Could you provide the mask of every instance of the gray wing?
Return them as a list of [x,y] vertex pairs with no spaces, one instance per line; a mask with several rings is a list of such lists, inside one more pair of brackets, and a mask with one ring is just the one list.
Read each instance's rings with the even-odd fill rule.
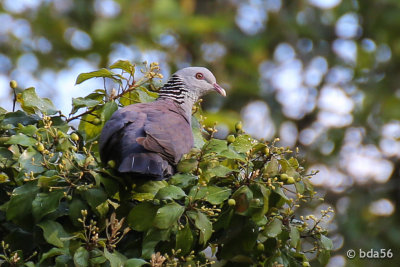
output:
[[[137,105],[132,105],[116,111],[106,123],[103,128],[100,137],[99,144],[99,148],[101,159],[104,163],[111,159],[115,159],[119,156],[115,153],[123,154],[123,143],[134,145],[137,143],[136,138],[144,135],[143,127],[146,118],[146,114],[140,111],[143,106],[139,104]],[[129,131],[127,131],[126,127],[129,127]]]
[[193,146],[194,141],[189,121],[180,113],[175,110],[175,106],[168,106],[170,107],[161,106],[165,108],[156,112],[156,110],[150,110],[147,114],[147,118],[144,126],[145,136],[137,139],[138,143],[148,150],[156,152],[162,155],[167,161],[173,165],[176,165],[184,154],[188,153]]

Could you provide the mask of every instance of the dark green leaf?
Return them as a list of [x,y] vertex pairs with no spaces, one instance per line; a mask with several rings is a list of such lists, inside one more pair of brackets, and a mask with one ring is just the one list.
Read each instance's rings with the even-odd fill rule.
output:
[[8,144],[16,144],[24,146],[34,146],[37,141],[33,138],[27,136],[21,133],[14,135],[10,137],[10,139],[5,143]]
[[137,231],[145,231],[151,228],[158,209],[158,207],[153,204],[149,202],[143,202],[134,207],[130,212],[127,218],[127,221],[131,228]]
[[28,147],[21,155],[18,160],[22,172],[30,173],[31,172],[36,173],[40,173],[46,170],[45,169],[41,164],[43,160],[41,154],[33,148],[32,147]]
[[190,174],[180,174],[178,173],[171,177],[169,181],[171,184],[175,185],[184,189],[190,186],[194,186],[196,184],[198,177],[194,175]]
[[105,247],[104,252],[104,256],[109,260],[110,264],[111,267],[123,267],[124,265],[125,260],[126,262],[126,257],[123,255],[119,253],[115,250],[111,254]]
[[58,190],[60,191],[55,191],[47,193],[38,193],[32,203],[32,213],[36,221],[40,221],[41,218],[50,213],[55,211],[58,207],[60,201],[64,195],[64,191]]
[[41,229],[42,227],[44,237],[47,242],[51,244],[60,248],[66,247],[66,243],[69,241],[64,241],[63,238],[67,239],[69,236],[67,232],[64,229],[61,224],[55,221],[47,220],[49,221],[44,221],[37,224]]
[[142,259],[131,258],[133,259],[129,259],[124,263],[124,267],[140,267],[149,263]]
[[207,216],[199,211],[197,211],[197,215],[194,220],[195,220],[195,225],[200,231],[200,236],[199,243],[203,245],[205,245],[207,241],[208,241],[212,234],[212,224],[209,220]]
[[24,220],[27,215],[31,214],[32,210],[32,201],[34,200],[37,193],[39,189],[34,181],[23,185],[13,190],[10,200],[7,207],[6,216],[7,220]]
[[209,186],[206,188],[207,192],[205,198],[205,200],[214,205],[216,205],[220,204],[227,199],[228,199],[231,193],[231,189],[225,187]]
[[153,225],[159,229],[167,229],[171,227],[181,216],[184,211],[184,207],[174,202],[173,203],[169,203],[164,206],[160,208],[159,208],[154,219]]
[[5,126],[9,124],[16,126],[20,123],[24,125],[27,125],[36,123],[39,119],[39,117],[35,115],[28,115],[24,112],[20,110],[17,110],[19,111],[7,113],[2,121],[0,121],[0,126],[4,127]]
[[282,221],[277,218],[275,218],[265,227],[264,234],[268,237],[274,238],[282,232]]
[[185,196],[186,196],[185,192],[180,188],[176,186],[172,185],[168,185],[168,186],[161,188],[156,195],[155,198],[162,200],[163,199],[168,199],[170,200],[175,199],[180,199]]
[[177,167],[177,170],[182,173],[188,173],[196,169],[198,165],[198,161],[195,159],[188,159],[180,161]]
[[177,232],[176,237],[176,244],[175,248],[176,250],[181,249],[181,255],[185,255],[189,253],[190,252],[193,245],[193,235],[189,225],[189,223],[187,223],[184,228],[181,229]]
[[156,245],[161,241],[165,241],[170,239],[170,229],[162,230],[151,228],[147,233],[144,238],[143,240],[142,251],[142,257],[146,259],[150,258],[153,253],[154,255]]
[[89,266],[89,252],[83,247],[79,247],[76,251],[73,258],[74,258],[74,260],[75,266],[80,267],[85,267]]

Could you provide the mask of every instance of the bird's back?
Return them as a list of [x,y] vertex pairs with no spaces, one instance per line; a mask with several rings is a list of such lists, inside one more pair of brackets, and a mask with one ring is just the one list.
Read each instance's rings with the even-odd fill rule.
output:
[[173,174],[175,166],[181,158],[183,154],[187,153],[193,145],[193,138],[190,125],[190,119],[173,101],[167,100],[159,100],[154,102],[130,105],[115,112],[110,119],[105,125],[100,136],[100,155],[103,162],[107,163],[110,159],[115,161],[119,172],[136,174],[154,179],[162,179]]

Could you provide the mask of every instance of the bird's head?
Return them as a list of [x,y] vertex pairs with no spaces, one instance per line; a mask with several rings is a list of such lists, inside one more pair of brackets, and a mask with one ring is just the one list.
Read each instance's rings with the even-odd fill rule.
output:
[[218,92],[221,96],[226,96],[226,91],[222,87],[217,84],[216,79],[212,72],[206,68],[202,67],[188,67],[177,71],[174,75],[178,76],[183,82],[185,86],[199,97],[200,97],[210,92],[214,91]]
[[226,96],[226,92],[222,87],[217,84],[215,76],[207,68],[201,67],[188,67],[177,71],[171,77],[165,85],[161,88],[160,93],[160,98],[167,98],[172,99],[179,103],[188,102],[188,100],[192,104],[198,99],[204,95],[210,92],[215,91],[222,95],[222,96]]

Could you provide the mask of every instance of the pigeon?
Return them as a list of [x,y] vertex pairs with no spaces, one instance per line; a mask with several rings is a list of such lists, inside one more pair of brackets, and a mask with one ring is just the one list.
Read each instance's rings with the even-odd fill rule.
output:
[[176,167],[183,155],[188,153],[194,145],[194,141],[191,126],[192,107],[200,97],[210,92],[215,91],[221,95],[226,96],[225,90],[217,84],[216,79],[210,70],[203,67],[187,67],[175,72],[168,81],[159,91],[159,96],[154,102],[133,104],[117,110],[105,124],[100,135],[99,150],[102,162],[106,164],[113,159],[115,163],[115,168],[121,173],[133,174],[131,177],[144,178],[155,180],[163,180],[173,175],[176,171]]

